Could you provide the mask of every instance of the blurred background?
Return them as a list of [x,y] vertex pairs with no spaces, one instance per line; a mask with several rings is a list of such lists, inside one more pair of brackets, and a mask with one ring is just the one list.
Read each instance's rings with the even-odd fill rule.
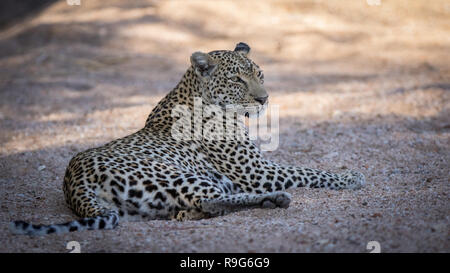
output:
[[[64,208],[60,186],[65,167],[74,153],[136,131],[143,126],[147,115],[159,100],[175,86],[189,65],[189,57],[195,51],[232,50],[238,42],[246,42],[252,49],[250,57],[265,71],[265,85],[270,95],[270,103],[280,105],[280,148],[266,155],[280,163],[309,166],[337,171],[348,168],[363,170],[371,184],[362,192],[355,206],[373,221],[365,225],[360,223],[347,227],[357,236],[364,237],[370,225],[376,234],[385,234],[386,247],[392,251],[450,251],[448,238],[450,207],[448,202],[450,145],[450,2],[445,0],[400,0],[208,1],[121,1],[79,0],[57,1],[8,1],[1,2],[0,23],[0,174],[3,220],[25,215],[37,221],[44,210],[51,219],[58,220],[61,214],[71,215]],[[286,251],[325,251],[323,243],[308,249],[312,244],[304,238]],[[329,250],[365,251],[358,243],[328,240],[342,248]],[[340,197],[319,192],[317,196],[304,195],[328,202]],[[233,251],[233,246],[218,244],[219,249]],[[355,221],[347,217],[339,223]],[[371,208],[362,206],[363,202],[372,204]],[[247,246],[234,245],[249,252]],[[271,251],[283,250],[259,248]]]

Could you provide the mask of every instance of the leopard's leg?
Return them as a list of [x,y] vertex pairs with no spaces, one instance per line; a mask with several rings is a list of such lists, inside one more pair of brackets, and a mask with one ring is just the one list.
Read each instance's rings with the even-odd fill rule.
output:
[[[63,189],[66,197],[66,201],[77,214],[83,218],[59,224],[41,225],[37,225],[22,221],[15,221],[11,222],[9,228],[12,233],[33,236],[39,236],[53,233],[58,234],[77,231],[107,229],[114,229],[119,223],[119,212],[113,208],[103,206],[98,200],[93,189],[85,185],[89,185],[86,180],[80,180],[75,183],[69,180],[66,175]],[[79,191],[71,190],[75,187],[79,187],[81,184],[82,188],[76,188]]]
[[198,200],[197,206],[204,212],[209,213],[215,215],[221,215],[232,212],[254,208],[274,208],[278,207],[282,208],[286,208],[290,205],[291,198],[290,194],[285,192],[274,192],[270,193],[258,194],[245,193],[241,193],[229,195],[230,194],[225,194],[217,198],[211,199],[202,198]]
[[[333,189],[357,189],[362,187],[365,183],[365,178],[362,173],[355,171],[348,171],[341,173],[334,173],[311,168],[288,166],[284,166],[272,162],[264,158],[258,148],[250,141],[230,142],[232,141],[222,141],[218,143],[224,147],[218,151],[209,152],[216,158],[220,158],[220,160],[212,159],[212,161],[219,172],[232,180],[233,184],[238,185],[242,191],[253,193],[259,193],[281,191],[294,187],[326,188]],[[228,149],[233,151],[233,153],[226,154],[224,159],[222,149]]]
[[363,174],[359,172],[350,170],[342,173],[334,173],[317,169],[300,167],[284,166],[272,163],[268,163],[265,165],[267,174],[265,179],[270,180],[261,186],[265,187],[269,192],[271,188],[273,191],[284,190],[293,187],[327,188],[336,190],[345,189],[358,189],[365,185],[365,178]]
[[255,208],[286,208],[290,205],[291,198],[290,194],[285,192],[271,192],[273,193],[257,194],[246,193],[230,194],[223,194],[216,198],[208,198],[202,197],[195,200],[195,209],[180,211],[175,219],[180,220],[194,220],[228,214],[233,212]]

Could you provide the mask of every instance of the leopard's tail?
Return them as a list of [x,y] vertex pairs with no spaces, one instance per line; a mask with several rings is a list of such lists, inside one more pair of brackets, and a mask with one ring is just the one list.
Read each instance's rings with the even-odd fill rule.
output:
[[38,236],[55,233],[58,234],[76,231],[88,230],[109,229],[114,229],[118,225],[119,221],[119,215],[117,211],[113,210],[107,210],[100,215],[94,217],[84,218],[78,220],[67,222],[62,224],[42,225],[36,225],[32,224],[22,221],[15,221],[11,222],[9,228],[12,233],[17,234],[23,235]]

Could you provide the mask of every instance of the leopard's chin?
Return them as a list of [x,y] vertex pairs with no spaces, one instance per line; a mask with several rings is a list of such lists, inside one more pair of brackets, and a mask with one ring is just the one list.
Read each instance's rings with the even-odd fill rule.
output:
[[245,114],[246,117],[251,118],[257,118],[263,115],[264,115],[265,112],[267,108],[267,103],[266,103],[262,105],[260,104],[254,104],[251,109],[251,111],[247,111]]

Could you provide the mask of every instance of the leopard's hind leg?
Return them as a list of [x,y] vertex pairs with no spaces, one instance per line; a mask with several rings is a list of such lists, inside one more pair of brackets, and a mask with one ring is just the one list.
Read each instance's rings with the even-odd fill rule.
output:
[[176,219],[180,221],[187,220],[194,220],[223,215],[233,212],[255,208],[286,208],[290,205],[291,198],[290,194],[283,192],[272,192],[274,193],[258,194],[245,193],[231,194],[223,194],[216,198],[199,198],[194,202],[195,208],[180,211],[176,217]]
[[76,231],[90,230],[107,229],[114,229],[118,224],[119,220],[119,216],[117,211],[105,208],[102,208],[97,215],[93,215],[76,220],[60,224],[40,225],[31,224],[24,221],[15,221],[11,222],[9,228],[12,233],[20,235],[40,236],[53,233],[58,234]]
[[[65,194],[67,203],[79,216],[84,217],[80,219],[59,224],[41,225],[31,224],[24,221],[15,221],[11,222],[9,228],[12,233],[24,235],[37,236],[49,234],[53,233],[58,234],[77,231],[104,229],[113,229],[119,224],[119,215],[117,210],[106,207],[99,203],[94,190],[90,187],[85,186],[88,182],[85,180],[76,181],[79,183],[69,183],[71,182],[66,175],[63,189]],[[77,185],[77,189],[73,190],[70,185]],[[78,198],[75,201],[74,197]]]

